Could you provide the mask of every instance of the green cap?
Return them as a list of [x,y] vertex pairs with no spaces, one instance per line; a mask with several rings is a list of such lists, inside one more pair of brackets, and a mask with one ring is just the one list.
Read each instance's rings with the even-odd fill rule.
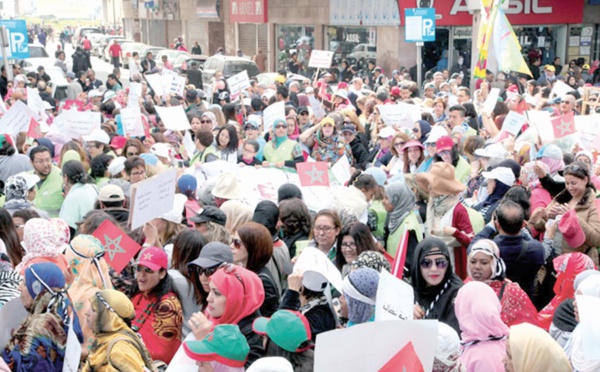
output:
[[223,324],[216,326],[202,341],[185,341],[184,346],[184,351],[190,358],[200,361],[216,361],[222,364],[232,367],[244,367],[250,349],[247,341],[237,325]]
[[253,329],[257,334],[266,335],[277,345],[283,349],[290,352],[296,352],[301,351],[300,346],[311,339],[311,330],[307,318],[302,314],[296,311],[286,310],[279,310],[274,313],[271,318],[261,317],[256,319],[253,324]]

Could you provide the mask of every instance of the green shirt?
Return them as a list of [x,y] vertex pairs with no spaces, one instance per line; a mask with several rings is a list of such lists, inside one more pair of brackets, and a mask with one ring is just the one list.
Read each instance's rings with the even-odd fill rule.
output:
[[400,226],[393,232],[389,234],[386,244],[387,251],[391,256],[395,257],[397,252],[398,246],[402,237],[403,233],[407,230],[415,231],[418,243],[423,239],[423,235],[421,227],[415,213],[411,212],[402,222]]
[[283,161],[291,161],[302,154],[300,146],[298,142],[288,139],[280,145],[276,149],[273,141],[270,141],[266,144],[263,152],[265,161],[271,163],[275,163]]
[[[36,196],[34,200],[34,205],[38,208],[47,212],[50,217],[58,217],[61,208],[64,200],[63,193],[63,179],[61,170],[54,165],[50,173],[43,182],[38,183],[36,189]],[[28,173],[35,174],[34,169]]]

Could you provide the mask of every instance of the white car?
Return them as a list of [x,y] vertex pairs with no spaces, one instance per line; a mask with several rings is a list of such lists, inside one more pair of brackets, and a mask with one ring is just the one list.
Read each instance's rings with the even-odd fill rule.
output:
[[347,59],[353,63],[362,60],[367,60],[371,59],[375,60],[377,58],[376,49],[376,45],[370,44],[358,44],[353,48],[352,52],[347,55]]
[[159,51],[154,58],[155,62],[156,60],[157,67],[162,68],[163,64],[162,60],[162,56],[165,55],[167,56],[167,60],[173,65],[179,56],[186,54],[190,54],[188,52],[175,50],[171,49],[166,49]]
[[[280,74],[275,72],[271,72],[269,73],[262,73],[256,76],[256,80],[260,83],[264,83],[268,86],[274,85],[275,79]],[[298,74],[288,73],[287,78],[289,81],[290,79],[299,83],[302,88],[304,81],[310,81],[310,79]]]
[[43,66],[46,71],[49,67],[53,67],[55,62],[55,58],[51,58],[45,48],[40,44],[29,44],[28,46],[30,54],[30,57],[22,60],[21,65],[25,74],[29,72],[37,72],[38,66]]

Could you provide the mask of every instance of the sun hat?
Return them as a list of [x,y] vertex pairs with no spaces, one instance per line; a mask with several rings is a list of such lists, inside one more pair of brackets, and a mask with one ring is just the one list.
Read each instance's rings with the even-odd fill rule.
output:
[[453,139],[450,136],[446,135],[441,137],[436,141],[436,150],[438,154],[442,151],[452,150],[454,143]]
[[233,257],[231,248],[224,243],[214,241],[216,242],[210,242],[204,246],[200,252],[199,257],[193,261],[188,264],[193,265],[205,268],[212,267],[224,263],[233,263]]
[[184,210],[185,206],[185,202],[187,201],[187,197],[185,195],[177,193],[174,196],[173,206],[171,210],[167,212],[159,217],[163,219],[177,224],[181,224],[183,219],[183,215],[182,214]]
[[444,195],[455,194],[464,191],[465,185],[455,179],[455,167],[451,164],[443,162],[435,162],[427,173],[418,173],[416,176],[417,183],[425,190],[429,190],[429,186],[435,194]]
[[433,126],[430,131],[429,135],[425,141],[425,143],[436,143],[438,139],[449,134],[447,132],[443,127],[439,126]]
[[89,135],[83,136],[82,137],[84,141],[89,142],[97,142],[102,143],[106,145],[110,145],[110,138],[109,136],[104,130],[100,129],[94,129]]
[[572,248],[579,248],[584,244],[586,239],[584,231],[579,223],[577,215],[575,210],[570,210],[562,216],[561,220],[558,224],[558,230],[562,233],[564,238],[568,245]]
[[498,181],[502,183],[507,186],[511,187],[514,183],[516,178],[511,168],[505,167],[497,167],[488,172],[482,172],[483,177],[486,179],[493,179]]
[[267,335],[276,345],[289,352],[300,352],[306,349],[300,347],[312,338],[310,325],[306,317],[300,312],[288,310],[277,310],[270,318],[264,317],[257,318],[253,323],[253,330],[260,335]]
[[500,144],[491,144],[486,147],[477,149],[474,151],[474,155],[485,158],[497,158],[502,159],[506,157],[507,152],[505,148]]
[[401,151],[404,151],[410,147],[418,147],[422,149],[424,149],[424,147],[419,140],[409,140],[402,146]]
[[386,126],[379,131],[378,136],[379,138],[383,138],[386,139],[393,136],[397,133],[392,127],[388,127]]
[[104,93],[104,97],[102,103],[106,103],[111,99],[116,98],[116,94],[114,91],[110,90]]
[[218,324],[202,341],[190,340],[184,342],[184,350],[189,358],[199,361],[214,361],[232,367],[243,367],[247,359],[250,349],[247,341],[237,325],[227,324]]
[[342,89],[338,89],[335,93],[334,96],[336,96],[345,99],[345,100],[348,99],[348,96],[346,91]]
[[107,202],[122,201],[125,199],[123,190],[120,187],[113,184],[107,184],[101,188],[98,196],[98,200],[103,202]]
[[202,210],[198,211],[195,215],[189,218],[190,221],[196,223],[214,222],[222,226],[225,226],[227,218],[226,214],[220,209],[214,206],[205,206]]
[[137,260],[136,265],[143,266],[155,271],[161,269],[168,269],[168,258],[167,254],[163,249],[153,246],[142,249]]
[[234,173],[228,172],[221,174],[218,178],[215,186],[212,191],[212,195],[219,198],[231,200],[232,199],[239,199],[243,198],[243,191],[238,182],[237,177]]

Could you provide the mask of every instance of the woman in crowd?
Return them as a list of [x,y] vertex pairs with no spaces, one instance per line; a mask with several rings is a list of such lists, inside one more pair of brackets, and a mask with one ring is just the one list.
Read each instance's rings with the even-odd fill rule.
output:
[[300,199],[294,198],[284,200],[279,203],[279,218],[283,239],[285,244],[289,250],[290,257],[295,257],[299,245],[303,244],[304,247],[308,242],[311,229],[311,216],[305,203]]
[[434,162],[443,161],[454,166],[455,168],[455,177],[460,183],[466,184],[468,181],[471,168],[469,164],[460,154],[457,146],[450,136],[443,136],[436,141],[436,154]]
[[593,170],[594,166],[594,158],[593,154],[589,151],[585,150],[581,150],[575,154],[574,161],[576,162],[580,162],[588,166],[592,182],[597,190],[600,186],[600,179],[595,175]]
[[494,241],[486,239],[481,239],[474,243],[469,254],[467,264],[467,270],[469,277],[466,281],[474,281],[483,282],[489,285],[494,291],[501,304],[501,311],[500,315],[504,323],[509,327],[518,324],[526,322],[534,325],[538,325],[537,311],[527,294],[520,287],[518,283],[512,282],[505,277],[506,266],[500,256],[500,252],[498,247]]
[[404,155],[402,149],[409,140],[408,134],[401,132],[397,132],[393,137],[391,143],[390,149],[392,156],[387,165],[382,167],[382,168],[387,174],[390,179],[399,174],[402,174],[405,168],[405,162]]
[[501,306],[497,296],[491,288],[483,283],[471,282],[466,284],[459,290],[455,300],[455,311],[461,330],[461,339],[463,346],[461,361],[466,368],[467,372],[489,371],[504,372],[503,360],[505,355],[505,339],[508,335],[509,327],[501,320]]
[[189,263],[188,268],[192,273],[192,280],[194,287],[194,292],[200,294],[199,299],[201,298],[200,307],[203,311],[206,307],[208,294],[210,290],[209,286],[210,278],[221,265],[233,263],[233,254],[231,248],[227,245],[221,242],[208,242],[201,250],[196,259]]
[[[545,210],[552,200],[552,197],[548,191],[542,187],[540,182],[534,169],[536,165],[541,166],[547,173],[549,170],[548,166],[544,163],[538,162],[527,162],[521,169],[521,174],[519,179],[521,184],[526,187],[530,195],[529,201],[530,203],[530,216],[534,214],[537,210],[541,208]],[[534,231],[534,226],[531,224],[527,225]],[[537,235],[536,231],[531,232]]]
[[447,245],[450,252],[450,257],[457,274],[462,278],[466,278],[466,249],[469,245],[473,236],[473,228],[466,208],[460,203],[458,195],[465,189],[464,185],[456,180],[453,166],[444,162],[434,163],[429,173],[419,173],[416,177],[421,188],[428,190],[430,198],[427,206],[426,235],[442,239]]
[[139,139],[135,138],[129,138],[125,144],[124,149],[125,150],[123,155],[128,159],[135,156],[139,156],[143,153],[144,153],[148,152],[141,141]]
[[401,151],[403,155],[403,165],[404,163],[403,171],[405,174],[408,173],[415,174],[417,170],[424,160],[425,159],[424,152],[424,146],[419,141],[415,140],[411,140],[406,143],[402,146]]
[[39,218],[35,218],[28,221],[25,225],[24,229],[22,246],[27,253],[24,255],[20,264],[15,266],[16,270],[22,274],[27,267],[33,264],[43,262],[51,262],[58,266],[62,271],[64,275],[68,273],[68,265],[67,261],[62,253],[64,247],[57,244],[58,240],[58,236],[55,225],[52,221]]
[[4,360],[13,371],[62,371],[68,330],[67,300],[65,292],[65,280],[62,270],[52,263],[45,262],[32,265],[25,270],[24,279],[19,287],[21,294],[21,300],[28,314],[21,324],[12,334],[2,354]]
[[97,199],[99,191],[85,170],[81,162],[75,161],[69,161],[63,164],[62,169],[64,187],[66,195],[60,211],[59,217],[69,224],[74,232],[77,227],[76,222],[81,220],[86,213],[94,209],[94,205]]
[[90,306],[86,313],[85,323],[94,333],[96,341],[92,347],[82,371],[85,372],[114,370],[142,372],[144,367],[149,370],[153,369],[151,357],[144,343],[130,327],[131,322],[135,316],[135,309],[130,299],[124,293],[114,290],[103,290],[95,293],[89,298]]
[[322,161],[334,164],[343,156],[348,157],[349,162],[352,162],[352,152],[350,146],[346,144],[342,136],[337,131],[334,120],[330,117],[325,117],[317,124],[304,131],[299,138],[301,142],[308,146],[311,151],[311,157],[317,161]]
[[474,206],[474,209],[483,215],[485,223],[489,223],[492,219],[494,212],[500,203],[503,197],[509,189],[514,185],[515,177],[511,169],[506,167],[497,167],[490,171],[481,173],[487,181],[487,196],[484,201]]
[[319,211],[315,217],[312,231],[308,245],[317,248],[326,255],[332,262],[335,258],[337,253],[336,246],[337,238],[341,231],[342,225],[338,213],[332,210],[326,209]]
[[397,252],[399,244],[405,231],[408,231],[408,238],[405,267],[410,269],[413,265],[413,256],[416,246],[423,239],[423,234],[420,221],[417,214],[412,211],[416,201],[415,195],[412,191],[405,183],[399,182],[395,182],[386,186],[383,201],[384,208],[388,213],[385,239],[387,252],[394,257]]
[[241,201],[237,200],[229,200],[221,205],[220,209],[225,213],[226,217],[226,222],[225,227],[229,233],[233,236],[240,227],[247,222],[251,221],[253,213],[252,208],[247,204]]
[[448,118],[445,112],[446,112],[446,106],[447,106],[446,102],[443,98],[439,97],[434,100],[433,111],[433,116],[436,123],[445,122]]
[[[565,167],[562,150],[556,144],[548,144],[541,147],[537,154],[537,159],[541,162],[545,163],[549,167],[549,172],[545,172],[539,166],[535,169],[538,176],[543,187],[554,197],[559,193],[565,189],[565,181],[563,175],[561,175]],[[534,159],[529,159],[533,161]]]
[[135,310],[135,318],[132,322],[132,330],[140,334],[153,360],[169,363],[182,342],[182,332],[183,314],[181,302],[174,290],[173,278],[168,274],[168,260],[167,255],[162,249],[155,247],[149,247],[142,250],[136,263],[135,272],[136,280],[130,294]]
[[448,248],[442,240],[435,238],[425,238],[416,248],[414,255],[414,263],[411,269],[411,282],[415,296],[414,319],[436,319],[447,324],[459,333],[460,331],[454,308],[454,301],[463,283],[457,275],[453,273],[453,269],[450,262],[450,256]]
[[343,226],[341,233],[338,237],[335,264],[342,274],[342,276],[346,276],[350,270],[350,266],[357,257],[364,251],[377,251],[374,239],[369,228],[365,223],[355,222],[348,225]]
[[255,273],[240,266],[229,264],[221,266],[211,277],[209,284],[210,290],[207,301],[206,315],[200,312],[193,315],[189,323],[196,340],[203,340],[216,325],[227,324],[238,325],[242,334],[246,337],[250,350],[245,366],[248,367],[265,353],[262,339],[252,329],[252,323],[260,316],[259,309],[263,303],[265,295],[261,280]]
[[188,268],[191,262],[196,259],[207,242],[203,235],[199,232],[195,230],[184,230],[176,236],[173,246],[173,250],[171,262],[171,268],[168,272],[173,280],[174,289],[181,301],[184,319],[182,333],[182,340],[186,337],[191,330],[185,320],[190,318],[192,314],[200,310],[200,305],[207,300],[205,298],[206,293],[202,292],[200,287],[194,285],[194,272]]
[[563,350],[552,338],[546,331],[531,324],[524,323],[519,325],[515,325],[511,327],[508,339],[506,342],[506,354],[504,360],[504,364],[506,372],[525,372],[534,371],[557,372],[572,372],[573,370],[567,356]]
[[219,157],[219,159],[223,160],[237,164],[239,141],[238,134],[235,126],[231,125],[227,125],[219,130],[216,136],[216,146]]
[[9,212],[5,208],[0,208],[0,238],[4,243],[6,248],[6,252],[11,263],[15,267],[20,264],[25,252],[21,246],[18,231]]
[[113,288],[110,279],[109,269],[104,257],[105,252],[100,241],[96,238],[90,235],[78,235],[71,241],[65,254],[69,266],[71,277],[71,282],[68,292],[81,323],[84,339],[82,347],[82,354],[87,355],[90,351],[95,340],[93,328],[88,326],[84,320],[90,308],[90,299],[95,293],[99,291]]
[[232,238],[231,248],[233,253],[234,263],[244,267],[257,274],[263,283],[265,298],[263,303],[260,308],[261,314],[268,316],[272,315],[277,309],[279,305],[279,294],[277,285],[273,276],[266,266],[273,254],[273,243],[271,235],[265,226],[254,222],[248,222],[241,226]]
[[304,160],[300,146],[296,140],[289,137],[286,121],[282,119],[276,119],[273,123],[273,137],[265,146],[263,153],[264,159],[263,166],[268,166],[273,165],[278,168],[287,167],[294,168],[297,163]]
[[375,311],[375,304],[380,274],[376,270],[366,267],[362,267],[351,272],[344,278],[343,287],[343,294],[347,302],[348,308],[348,327],[358,324],[374,321]]
[[292,140],[296,141],[300,134],[300,131],[297,117],[295,113],[290,113],[290,114],[286,116],[287,132],[287,137]]
[[432,127],[430,123],[425,120],[420,120],[415,123],[413,128],[412,130],[414,139],[419,141],[423,146],[428,137],[432,129]]

